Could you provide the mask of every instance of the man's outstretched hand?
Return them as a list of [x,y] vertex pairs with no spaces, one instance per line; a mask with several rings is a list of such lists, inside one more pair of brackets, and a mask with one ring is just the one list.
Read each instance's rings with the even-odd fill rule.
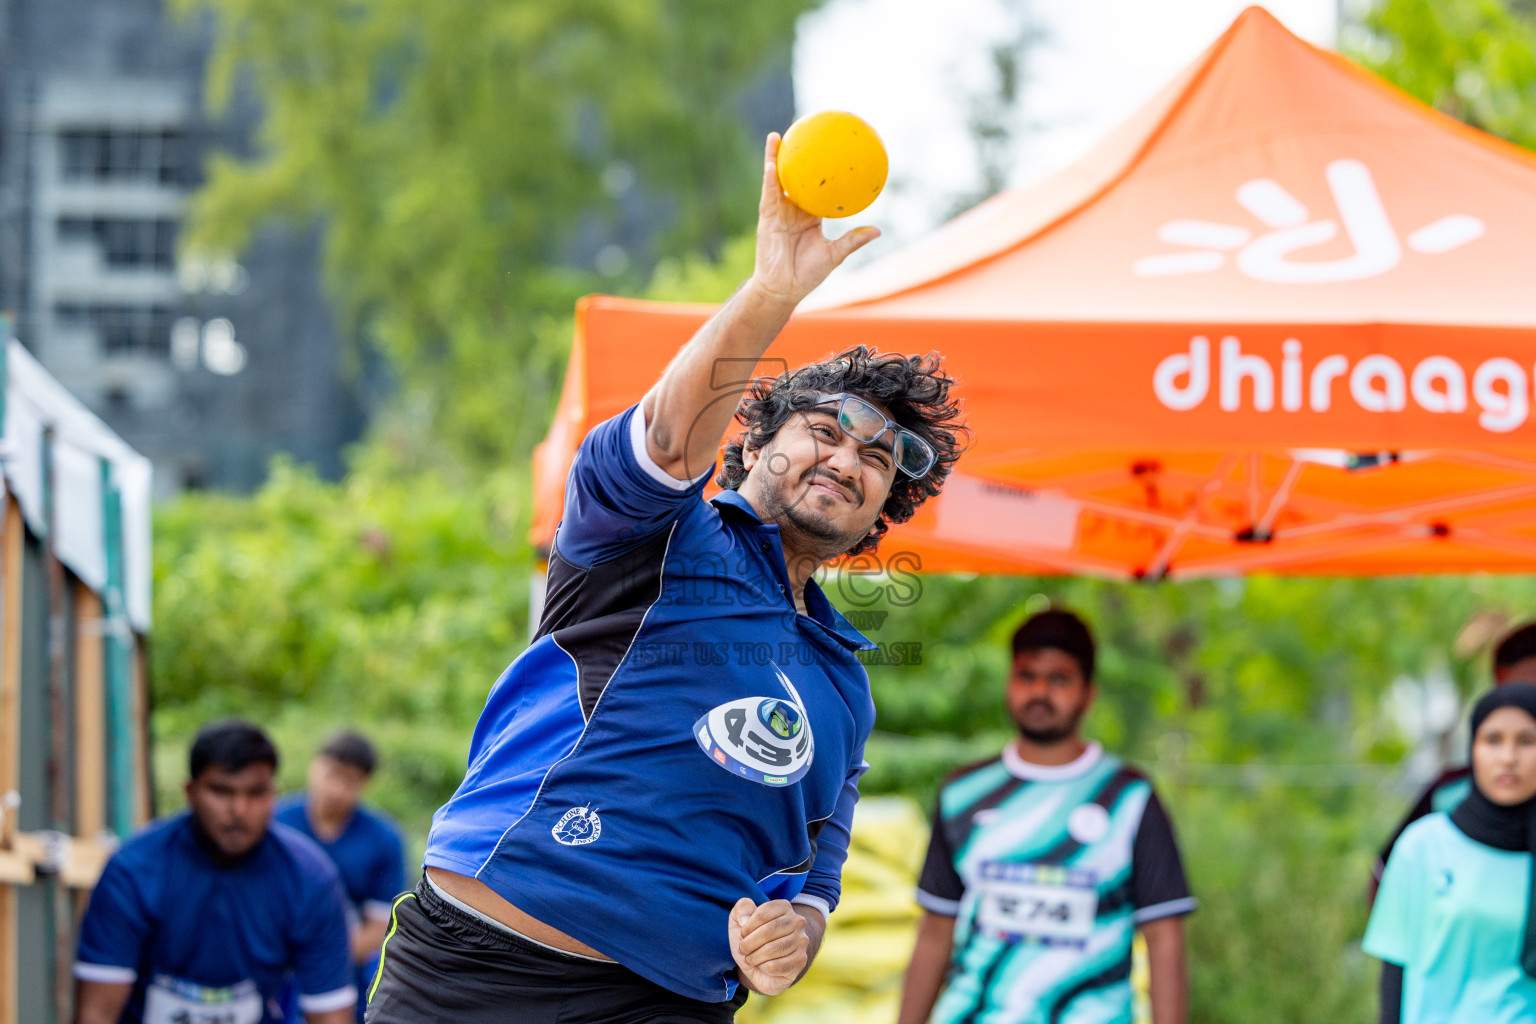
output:
[[830,241],[822,233],[822,220],[794,206],[783,193],[778,178],[779,135],[767,136],[753,275],[691,339],[642,401],[648,455],[663,472],[680,481],[695,478],[715,463],[722,435],[731,429],[740,396],[751,381],[739,369],[754,366],[788,322],[798,304],[850,254],[880,234],[874,227],[858,228]]
[[[805,914],[786,900],[774,900],[757,906],[750,898],[741,898],[729,914],[728,934],[730,949],[741,980],[751,991],[765,995],[776,995],[786,990],[805,972],[819,945],[824,922],[818,912],[808,909]],[[816,915],[809,922],[806,915]]]
[[756,259],[752,282],[763,297],[793,308],[853,252],[880,236],[879,228],[866,226],[847,232],[836,239],[827,239],[822,232],[822,220],[796,207],[784,194],[778,178],[777,159],[781,139],[777,133],[770,133],[765,148],[765,164],[756,240]]

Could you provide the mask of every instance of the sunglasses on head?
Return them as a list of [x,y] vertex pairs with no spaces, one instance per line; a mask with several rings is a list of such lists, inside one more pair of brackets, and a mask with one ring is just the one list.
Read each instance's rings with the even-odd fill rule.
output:
[[898,469],[913,478],[921,478],[930,471],[936,460],[936,453],[932,446],[917,434],[887,418],[877,407],[859,396],[846,393],[823,396],[814,406],[837,405],[837,421],[841,430],[862,444],[874,444],[888,432],[892,432],[892,444],[890,448]]

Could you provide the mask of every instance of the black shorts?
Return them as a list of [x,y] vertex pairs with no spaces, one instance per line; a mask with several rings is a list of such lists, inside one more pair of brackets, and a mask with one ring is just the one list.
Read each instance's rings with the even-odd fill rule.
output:
[[699,1002],[669,991],[615,963],[563,954],[502,931],[444,901],[423,877],[413,893],[397,898],[377,973],[367,993],[366,1024],[593,1024],[729,1024],[747,996],[746,987],[739,987],[735,999],[721,1003]]

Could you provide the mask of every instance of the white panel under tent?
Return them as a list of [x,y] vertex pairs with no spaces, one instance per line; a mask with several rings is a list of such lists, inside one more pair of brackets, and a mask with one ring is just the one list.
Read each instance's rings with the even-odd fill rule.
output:
[[5,342],[4,480],[7,488],[15,497],[32,532],[45,534],[44,437],[51,432],[53,524],[53,547],[58,559],[89,587],[100,592],[108,580],[103,461],[111,484],[120,494],[124,608],[130,624],[137,633],[148,632],[151,614],[151,463],[127,444],[51,376],[17,340]]

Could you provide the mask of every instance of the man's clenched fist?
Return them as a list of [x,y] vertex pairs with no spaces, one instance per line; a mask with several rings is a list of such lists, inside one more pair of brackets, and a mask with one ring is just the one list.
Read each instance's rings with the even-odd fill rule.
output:
[[728,928],[729,944],[742,981],[751,991],[765,995],[776,995],[786,990],[804,973],[816,951],[824,924],[819,913],[812,909],[801,910],[785,900],[774,900],[757,906],[750,898],[742,898],[730,911]]

